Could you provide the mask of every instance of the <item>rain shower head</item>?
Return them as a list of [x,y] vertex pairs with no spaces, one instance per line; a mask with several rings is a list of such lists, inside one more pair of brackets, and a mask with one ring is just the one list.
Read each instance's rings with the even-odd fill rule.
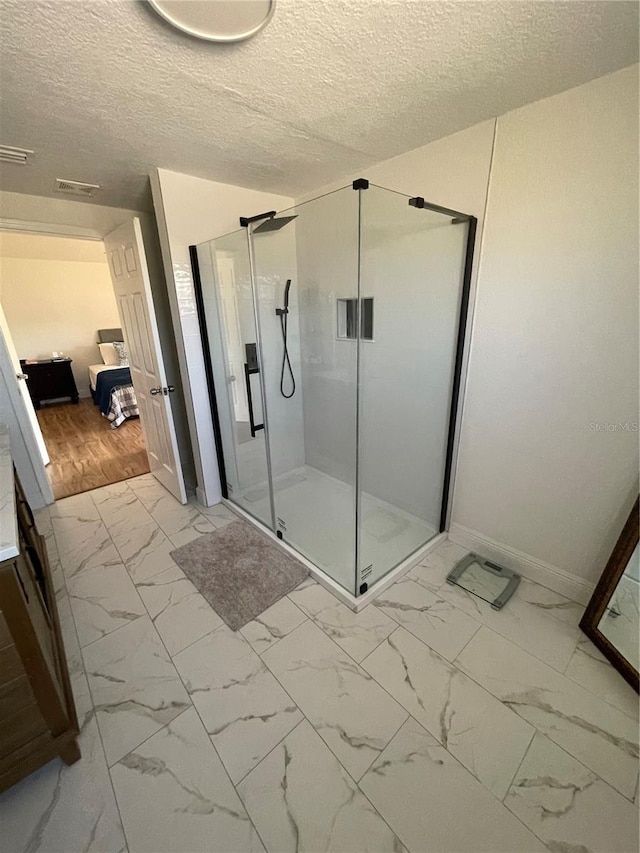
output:
[[253,229],[253,233],[264,233],[279,230],[291,221],[297,217],[297,215],[290,215],[292,216],[275,217],[275,216],[262,222]]

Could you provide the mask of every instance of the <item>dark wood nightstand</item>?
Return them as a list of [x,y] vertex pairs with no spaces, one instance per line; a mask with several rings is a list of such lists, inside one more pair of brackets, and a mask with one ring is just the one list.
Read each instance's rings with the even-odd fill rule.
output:
[[64,359],[51,359],[28,363],[24,360],[19,361],[23,372],[27,377],[27,386],[35,408],[39,409],[42,402],[55,399],[70,397],[73,403],[77,404],[79,400],[78,392],[71,368],[72,359],[66,358]]

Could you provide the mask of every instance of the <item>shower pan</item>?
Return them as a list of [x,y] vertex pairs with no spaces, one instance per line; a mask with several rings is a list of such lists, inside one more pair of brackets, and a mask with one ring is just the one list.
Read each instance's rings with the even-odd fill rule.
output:
[[320,579],[342,592],[342,598],[355,607],[391,573],[399,573],[446,529],[476,218],[362,180],[277,214],[275,210],[241,219],[239,230],[190,248],[224,499],[301,555]]

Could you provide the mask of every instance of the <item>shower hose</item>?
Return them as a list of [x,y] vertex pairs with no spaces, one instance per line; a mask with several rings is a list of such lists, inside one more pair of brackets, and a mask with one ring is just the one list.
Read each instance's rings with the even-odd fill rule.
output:
[[[283,340],[283,355],[280,382],[280,388],[281,394],[284,398],[289,399],[295,394],[296,386],[295,379],[289,357],[288,350],[287,336],[288,322],[288,311],[286,310],[279,314]],[[284,388],[285,380],[285,371],[288,371],[291,381],[291,392],[286,394]]]

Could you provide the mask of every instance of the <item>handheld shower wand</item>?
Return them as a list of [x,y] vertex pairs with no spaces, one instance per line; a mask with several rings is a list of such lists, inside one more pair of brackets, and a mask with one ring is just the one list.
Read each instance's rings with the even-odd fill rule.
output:
[[[281,329],[283,340],[283,355],[280,380],[280,390],[281,394],[284,398],[289,399],[295,394],[296,386],[295,379],[289,357],[287,340],[288,328],[289,298],[289,294],[291,283],[291,279],[286,280],[284,295],[284,307],[275,310],[276,315],[280,318]],[[286,368],[289,372],[292,387],[290,393],[285,393],[284,386]]]

